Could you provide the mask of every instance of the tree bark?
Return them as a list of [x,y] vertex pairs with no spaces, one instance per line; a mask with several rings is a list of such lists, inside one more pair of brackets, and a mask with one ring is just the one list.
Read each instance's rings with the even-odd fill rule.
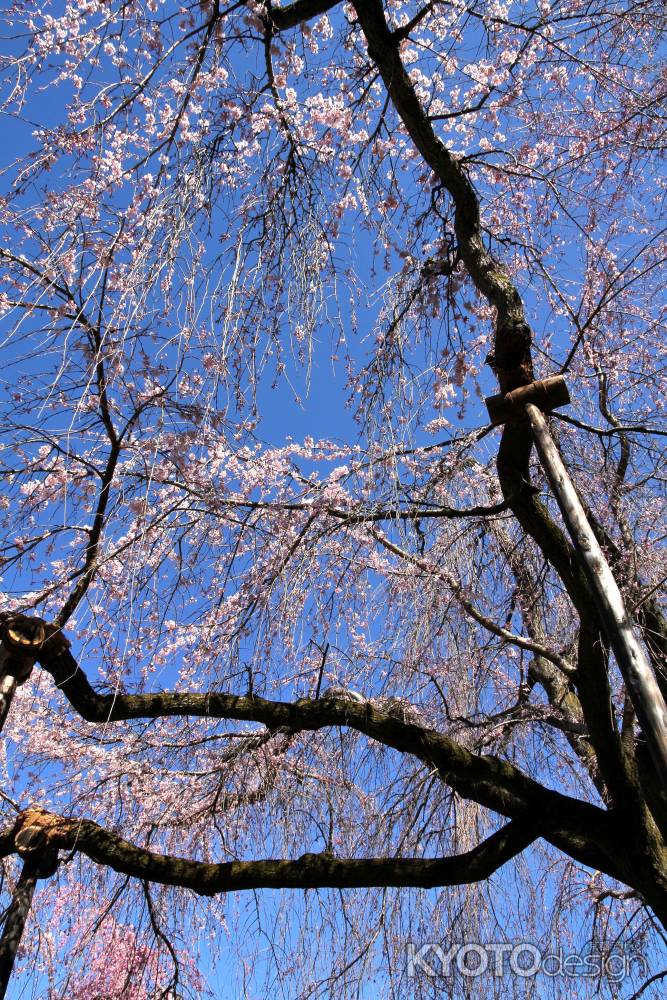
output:
[[37,878],[37,872],[33,864],[29,861],[25,861],[6,914],[3,931],[0,940],[0,1000],[4,998],[15,961],[16,953],[20,943],[36,886]]

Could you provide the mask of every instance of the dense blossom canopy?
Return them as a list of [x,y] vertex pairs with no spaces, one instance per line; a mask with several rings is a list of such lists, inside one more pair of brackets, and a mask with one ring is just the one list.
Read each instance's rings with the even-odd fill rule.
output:
[[[170,0],[7,0],[0,58],[3,119],[0,305],[3,429],[0,541],[2,611],[37,615],[63,629],[71,649],[43,658],[15,697],[4,731],[2,813],[5,892],[18,878],[12,826],[30,805],[53,814],[61,865],[39,885],[17,965],[35,995],[79,1000],[189,996],[390,997],[442,995],[442,981],[406,972],[406,942],[516,940],[641,955],[630,992],[659,971],[657,927],[667,921],[666,807],[595,610],[520,420],[492,430],[483,397],[561,372],[574,402],[550,423],[655,669],[665,663],[667,624],[659,607],[665,579],[665,300],[658,295],[664,275],[665,14],[660,0],[319,0],[175,3]],[[603,979],[521,980],[521,989],[574,997],[613,988]],[[473,988],[501,997],[505,980],[479,979]],[[451,994],[469,996],[470,980],[447,979]]]

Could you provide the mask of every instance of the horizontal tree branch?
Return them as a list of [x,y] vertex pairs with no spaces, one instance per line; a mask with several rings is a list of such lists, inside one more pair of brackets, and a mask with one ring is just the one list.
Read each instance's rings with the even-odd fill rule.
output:
[[[459,519],[492,516],[507,511],[511,505],[511,496],[493,504],[480,504],[465,508],[457,508],[446,505],[422,507],[417,502],[408,507],[388,507],[348,509],[332,506],[320,506],[317,500],[293,501],[256,501],[226,497],[217,502],[211,512],[218,513],[228,507],[234,510],[264,511],[317,512],[340,520],[348,524],[373,523],[383,521],[415,521],[434,518]],[[187,494],[193,495],[205,502],[210,502],[205,494],[178,480],[167,478],[160,480],[160,485],[174,486]]]
[[474,882],[485,879],[531,843],[537,835],[535,825],[525,821],[512,821],[473,849],[460,855],[445,858],[425,859],[381,858],[337,859],[327,853],[302,855],[299,859],[289,861],[273,859],[216,863],[199,862],[145,850],[106,830],[91,820],[66,818],[35,807],[21,814],[12,830],[0,833],[0,857],[19,851],[23,857],[38,857],[48,850],[80,851],[95,862],[132,877],[189,889],[206,896],[237,890],[268,888],[287,888],[302,889],[328,887],[351,888],[394,886],[412,886],[425,888]]
[[284,7],[269,7],[269,13],[274,29],[280,31],[292,28],[302,22],[310,20],[327,12],[339,4],[340,0],[295,0],[297,1]]
[[667,436],[667,430],[652,427],[645,425],[630,425],[626,426],[620,425],[607,428],[600,428],[586,423],[566,414],[554,412],[549,415],[573,426],[594,434],[600,437],[606,437],[616,435],[621,435],[627,433],[640,433],[661,436]]
[[474,754],[448,737],[422,725],[401,720],[377,710],[371,703],[328,697],[290,702],[271,701],[257,696],[242,696],[218,692],[198,693],[163,692],[152,694],[100,694],[94,690],[68,649],[51,656],[47,650],[40,658],[41,664],[52,676],[77,712],[87,721],[104,723],[135,719],[177,716],[246,720],[263,724],[272,730],[313,731],[333,726],[342,726],[353,729],[399,752],[411,754],[436,771],[455,792],[511,819],[539,819],[542,836],[578,860],[617,876],[621,865],[615,824],[612,815],[596,806],[546,788],[510,763],[494,756]]

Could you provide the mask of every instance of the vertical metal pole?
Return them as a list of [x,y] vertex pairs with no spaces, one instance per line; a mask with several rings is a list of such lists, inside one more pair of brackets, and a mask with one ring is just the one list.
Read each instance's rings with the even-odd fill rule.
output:
[[37,870],[31,862],[25,861],[6,914],[3,931],[0,940],[0,1000],[4,1000],[8,984],[13,968],[18,947],[20,943],[35,889],[37,878]]
[[623,677],[658,774],[667,790],[667,708],[648,660],[635,634],[621,594],[602,550],[589,524],[582,506],[552,438],[542,411],[529,402],[525,407],[540,458],[560,509],[575,550],[581,561],[608,639]]

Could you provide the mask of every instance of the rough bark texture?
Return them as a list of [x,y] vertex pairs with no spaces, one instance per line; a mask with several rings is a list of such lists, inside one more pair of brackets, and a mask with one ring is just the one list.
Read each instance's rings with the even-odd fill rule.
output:
[[[663,920],[667,918],[667,854],[652,814],[644,802],[633,764],[625,755],[609,708],[598,697],[591,737],[606,782],[614,797],[614,808],[606,810],[542,786],[508,762],[491,755],[477,755],[432,729],[387,715],[369,704],[328,697],[287,702],[220,693],[161,693],[141,695],[103,695],[94,690],[68,648],[52,646],[40,661],[78,713],[87,721],[103,723],[171,716],[187,716],[255,721],[273,731],[304,732],[335,726],[349,727],[401,753],[411,754],[438,773],[441,779],[457,793],[511,819],[507,834],[491,840],[462,859],[437,859],[437,864],[391,859],[338,860],[325,858],[308,866],[309,885],[444,884],[476,880],[484,865],[500,865],[540,836],[581,863],[604,872],[638,890]],[[138,865],[138,869],[116,868],[128,874],[138,874],[145,863],[158,881],[181,885],[184,860],[151,855],[116,838],[87,821],[51,819],[43,819],[47,845],[69,846],[70,821],[89,832],[75,844],[98,863]],[[604,647],[597,635],[582,631],[579,662],[594,661],[586,665],[593,678],[590,695],[584,684],[581,705],[594,698],[606,676]],[[305,878],[300,868],[274,867],[280,863],[266,860],[267,868],[233,868],[237,875],[242,869],[247,882],[229,887],[295,886],[294,878]],[[17,849],[11,835],[3,835],[4,850]],[[33,814],[20,822],[17,831],[34,820]],[[232,870],[224,866],[226,880]]]
[[14,828],[0,836],[0,855],[9,853],[27,825],[35,844],[35,831],[41,827],[40,845],[47,848],[81,852],[97,863],[108,866],[118,872],[142,879],[190,889],[202,896],[237,890],[263,888],[289,888],[304,889],[320,887],[355,888],[390,885],[428,887],[478,881],[489,877],[495,870],[530,844],[534,838],[534,830],[529,822],[512,821],[472,850],[461,855],[439,859],[371,858],[337,859],[327,853],[317,854],[308,853],[289,861],[275,859],[241,862],[207,863],[159,854],[138,847],[89,820],[65,818],[33,807],[21,814]]

